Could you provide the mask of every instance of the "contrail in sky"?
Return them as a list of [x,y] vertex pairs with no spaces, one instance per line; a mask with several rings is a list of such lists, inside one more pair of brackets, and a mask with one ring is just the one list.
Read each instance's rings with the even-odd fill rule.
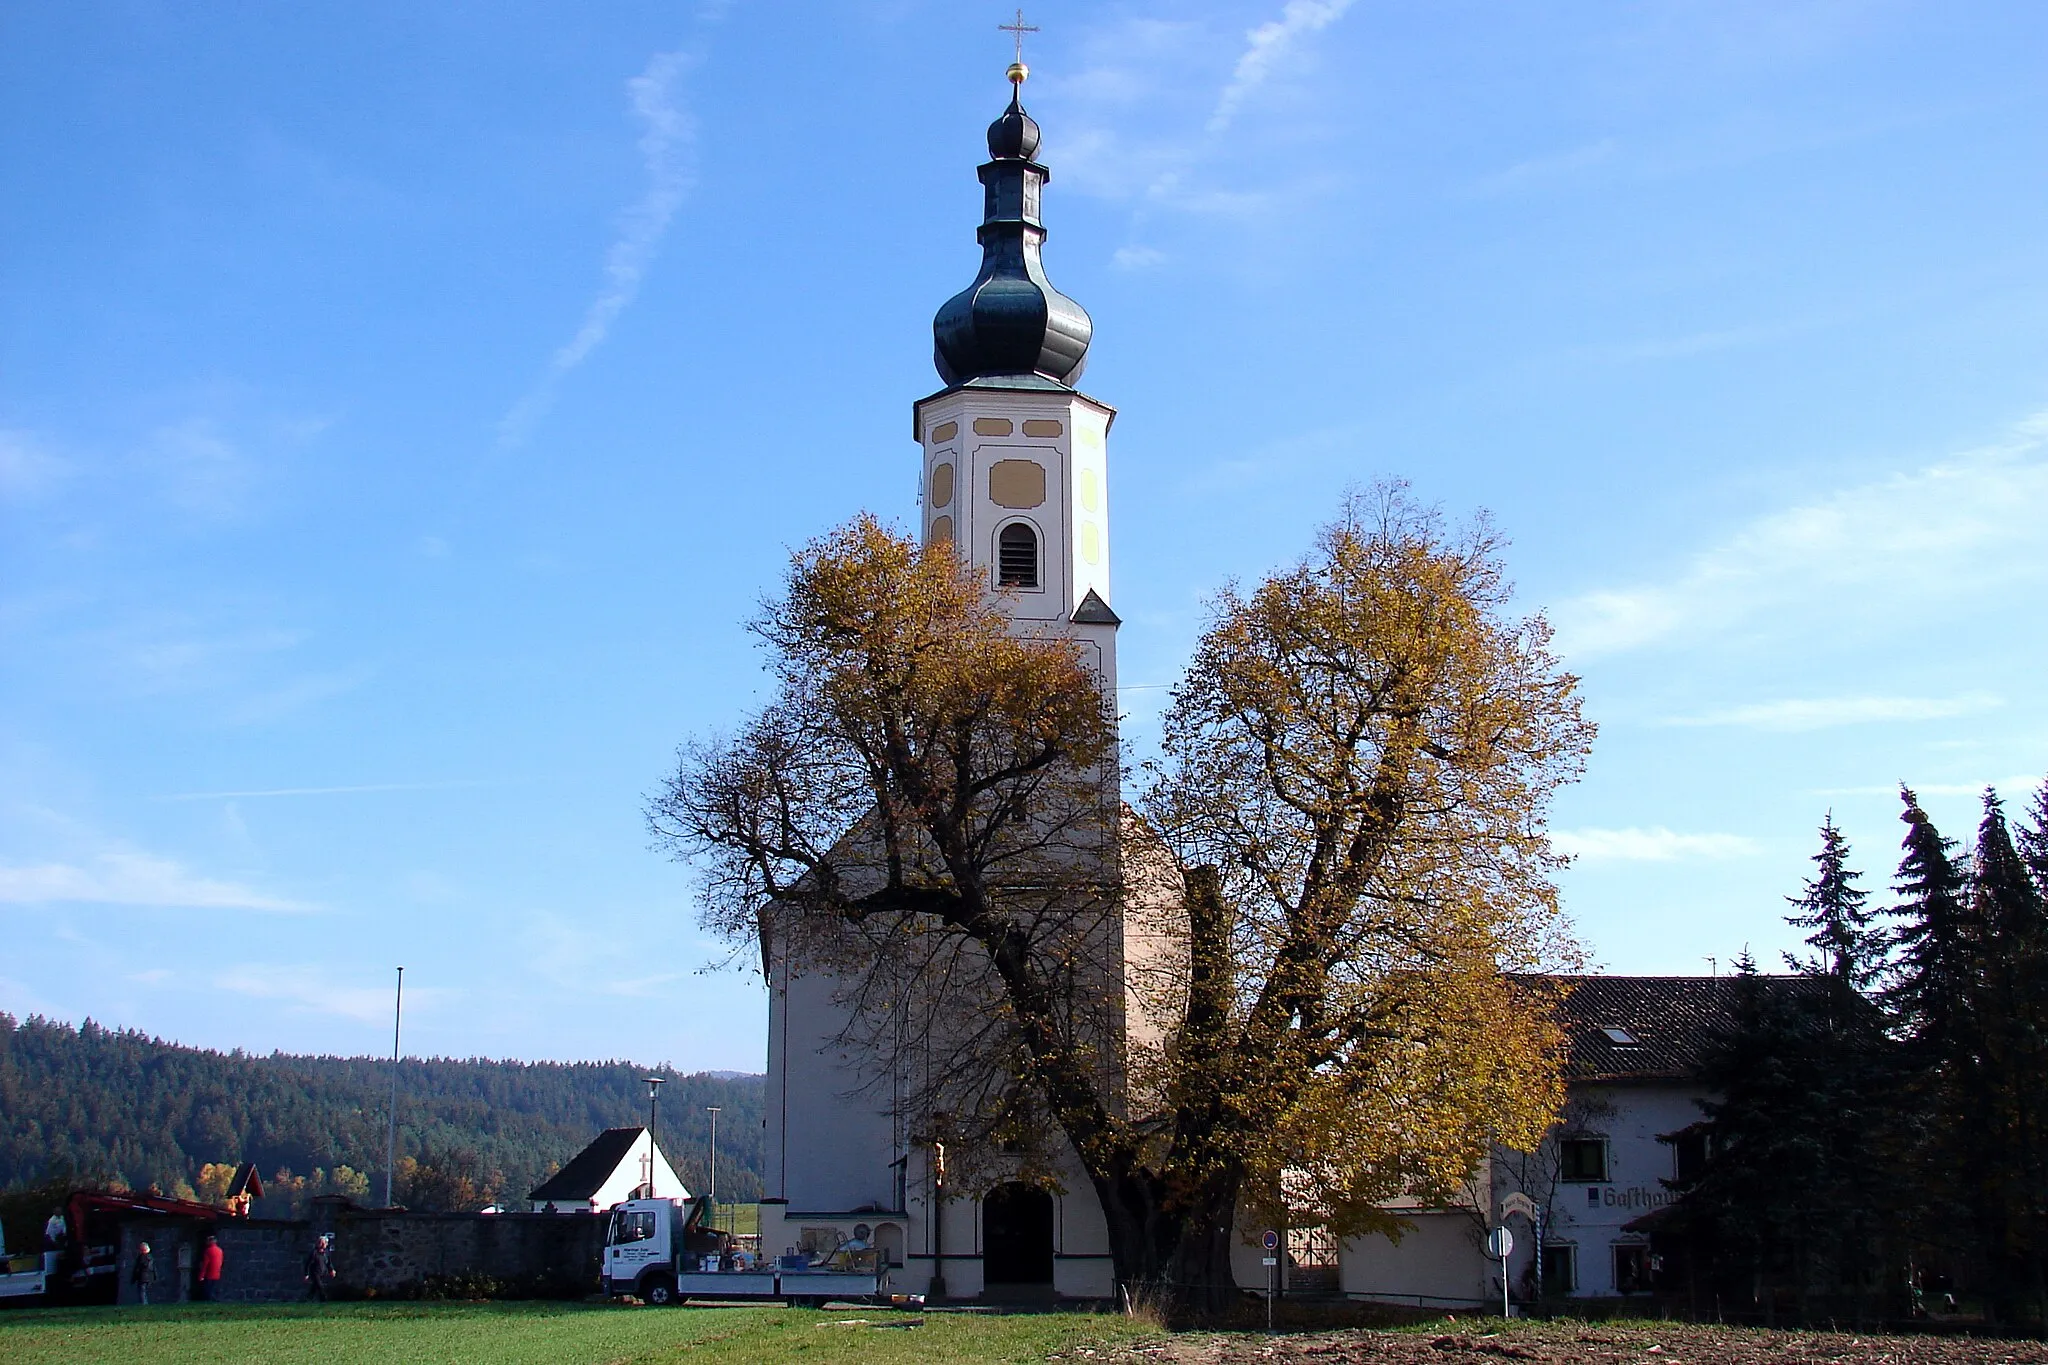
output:
[[552,403],[559,381],[604,341],[614,321],[633,302],[680,205],[694,184],[695,121],[682,102],[679,89],[683,77],[698,59],[687,51],[655,54],[644,71],[626,82],[629,105],[644,128],[638,144],[647,179],[645,195],[622,214],[619,234],[605,257],[604,287],[589,306],[577,331],[552,357],[543,375],[506,413],[498,425],[500,447],[518,446]]

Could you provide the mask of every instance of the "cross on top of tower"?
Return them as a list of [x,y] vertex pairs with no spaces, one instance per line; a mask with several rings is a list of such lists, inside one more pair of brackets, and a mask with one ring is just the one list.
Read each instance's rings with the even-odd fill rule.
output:
[[1023,61],[1022,50],[1024,34],[1040,31],[1039,26],[1026,24],[1020,7],[1012,24],[997,26],[999,30],[1012,33],[1015,40],[1015,59],[1008,72],[1009,78],[1014,85],[1020,85],[1028,74],[1028,68]]

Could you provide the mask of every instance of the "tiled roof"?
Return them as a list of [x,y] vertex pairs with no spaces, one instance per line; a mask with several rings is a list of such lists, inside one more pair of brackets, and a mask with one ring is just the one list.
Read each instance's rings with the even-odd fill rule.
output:
[[[1737,976],[1726,975],[1711,977],[1586,975],[1549,978],[1570,988],[1561,1010],[1570,1045],[1564,1074],[1568,1080],[1669,1080],[1694,1078],[1716,1034],[1732,1022]],[[1768,975],[1759,979],[1773,989],[1808,989],[1808,978]]]
[[600,1189],[625,1158],[645,1129],[638,1126],[605,1130],[564,1167],[528,1194],[528,1200],[572,1203],[588,1200]]

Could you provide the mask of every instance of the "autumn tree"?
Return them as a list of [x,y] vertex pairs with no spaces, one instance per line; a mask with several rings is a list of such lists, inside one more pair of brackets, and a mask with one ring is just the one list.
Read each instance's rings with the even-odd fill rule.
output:
[[948,548],[925,551],[864,518],[796,554],[784,589],[755,622],[777,681],[775,698],[730,741],[690,746],[649,811],[655,833],[705,868],[707,924],[831,972],[869,1073],[905,1081],[934,1141],[1055,1174],[1070,1153],[1106,1211],[1118,1281],[1200,1306],[1233,1294],[1230,1248],[1247,1218],[1305,1207],[1339,1235],[1390,1226],[1389,1196],[1450,1197],[1497,1142],[1533,1147],[1558,1110],[1560,1039],[1541,988],[1520,973],[1577,961],[1557,912],[1544,816],[1551,793],[1578,773],[1592,734],[1540,617],[1512,617],[1498,542],[1485,527],[1455,534],[1396,488],[1350,501],[1304,560],[1247,591],[1223,591],[1174,699],[1136,818],[1119,803],[1115,717],[1072,640],[1018,633]]

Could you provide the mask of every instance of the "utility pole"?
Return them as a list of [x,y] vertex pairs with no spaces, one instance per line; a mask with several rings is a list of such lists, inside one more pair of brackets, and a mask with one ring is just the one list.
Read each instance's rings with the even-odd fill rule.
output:
[[657,1197],[655,1185],[656,1175],[656,1164],[655,1128],[659,1088],[665,1082],[665,1078],[654,1076],[641,1077],[648,1086],[650,1108],[647,1132],[649,1141],[647,1195],[651,1199]]
[[395,1000],[391,1088],[383,1204],[391,1208],[393,1201],[396,1148],[396,1109],[398,1098],[400,1047],[400,1035],[402,1024],[402,1002],[403,966],[398,966],[397,971],[397,988]]

